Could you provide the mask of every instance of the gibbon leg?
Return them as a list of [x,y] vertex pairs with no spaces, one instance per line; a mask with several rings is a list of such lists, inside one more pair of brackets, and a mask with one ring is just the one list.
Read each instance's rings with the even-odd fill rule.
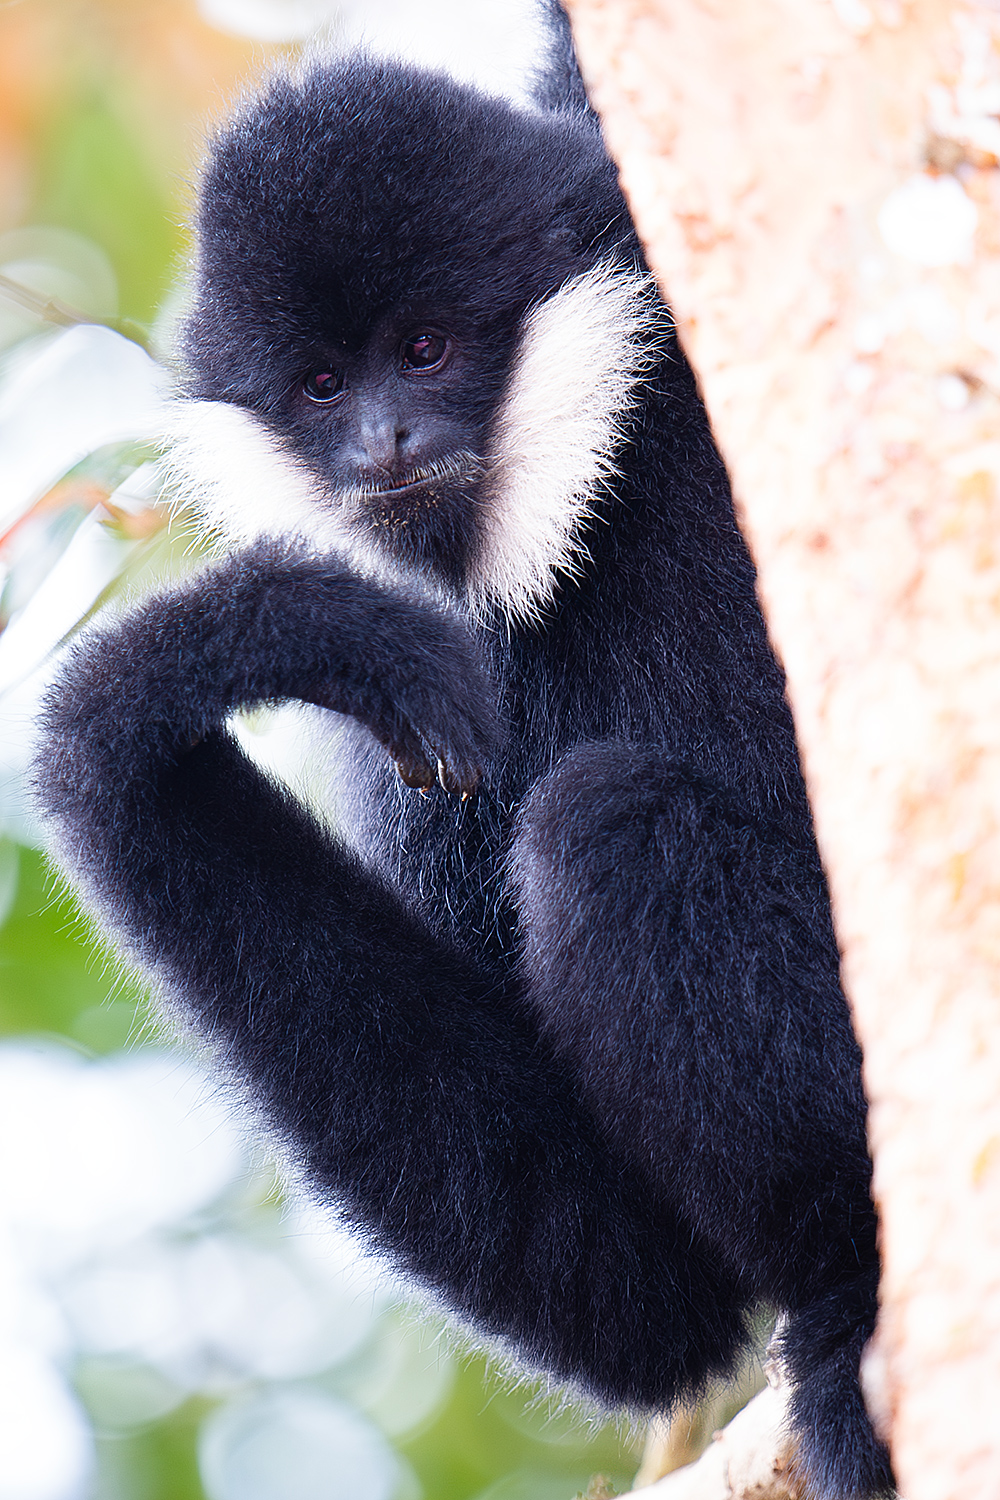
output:
[[858,1052],[838,978],[838,960],[818,858],[809,844],[746,809],[738,795],[651,749],[611,741],[579,746],[533,788],[523,807],[511,862],[524,936],[523,976],[544,1033],[572,1066],[612,1141],[699,1231],[722,1263],[741,1272],[750,1295],[794,1315],[784,1345],[794,1387],[792,1409],[809,1478],[823,1495],[866,1495],[891,1485],[886,1455],[871,1431],[858,1386],[858,1362],[875,1317],[878,1268]]

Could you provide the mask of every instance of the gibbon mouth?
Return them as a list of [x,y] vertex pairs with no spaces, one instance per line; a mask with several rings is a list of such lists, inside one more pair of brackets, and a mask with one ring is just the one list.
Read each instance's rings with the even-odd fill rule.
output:
[[349,492],[350,498],[362,504],[410,495],[420,491],[433,492],[450,485],[474,485],[482,479],[487,467],[483,459],[474,453],[466,452],[447,459],[439,460],[409,471],[398,482],[383,485],[367,483],[355,486]]
[[360,498],[377,499],[400,496],[425,488],[435,483],[442,483],[441,479],[436,476],[429,476],[411,479],[399,485],[382,487],[374,487],[360,492]]

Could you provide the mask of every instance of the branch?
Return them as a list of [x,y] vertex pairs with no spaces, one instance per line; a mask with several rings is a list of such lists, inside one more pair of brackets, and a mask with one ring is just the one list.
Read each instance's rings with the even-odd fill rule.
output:
[[788,1387],[778,1383],[760,1392],[726,1427],[714,1434],[710,1446],[696,1462],[675,1470],[653,1484],[630,1492],[647,1500],[801,1500],[802,1493],[793,1476],[794,1449],[787,1432]]

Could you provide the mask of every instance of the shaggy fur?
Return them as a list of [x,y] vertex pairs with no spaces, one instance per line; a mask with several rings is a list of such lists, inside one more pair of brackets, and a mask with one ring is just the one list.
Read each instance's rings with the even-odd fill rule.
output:
[[[73,653],[50,703],[37,784],[61,858],[109,929],[242,1078],[318,1187],[410,1274],[524,1362],[611,1404],[664,1410],[738,1363],[755,1306],[782,1308],[803,1466],[816,1496],[842,1500],[890,1491],[892,1475],[860,1402],[857,1362],[875,1317],[878,1267],[860,1069],[780,671],[769,649],[727,483],[693,379],[647,273],[601,139],[572,79],[542,81],[536,109],[520,109],[433,76],[362,58],[277,81],[219,136],[203,184],[197,300],[184,343],[193,453],[206,457],[213,515],[242,545],[189,583],[94,631]],[[233,710],[283,698],[321,705],[339,728],[337,838],[252,766],[224,726]],[[399,376],[399,452],[385,471],[419,477],[410,487],[379,489],[347,440],[365,389],[395,390],[397,343],[425,324],[447,328],[458,352],[440,375]],[[303,375],[339,359],[357,383],[328,408],[304,399]],[[444,783],[424,796],[401,786],[393,759],[411,781]]]

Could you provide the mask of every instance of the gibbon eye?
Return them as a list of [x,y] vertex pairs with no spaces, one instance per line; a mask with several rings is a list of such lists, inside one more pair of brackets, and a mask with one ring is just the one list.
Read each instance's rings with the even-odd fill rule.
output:
[[304,393],[310,400],[321,404],[331,402],[345,390],[345,376],[343,371],[329,367],[319,367],[309,372],[304,379],[303,386]]
[[404,369],[417,370],[431,369],[441,363],[447,351],[448,343],[447,339],[440,335],[428,332],[420,332],[413,338],[404,342],[402,346],[402,361]]

